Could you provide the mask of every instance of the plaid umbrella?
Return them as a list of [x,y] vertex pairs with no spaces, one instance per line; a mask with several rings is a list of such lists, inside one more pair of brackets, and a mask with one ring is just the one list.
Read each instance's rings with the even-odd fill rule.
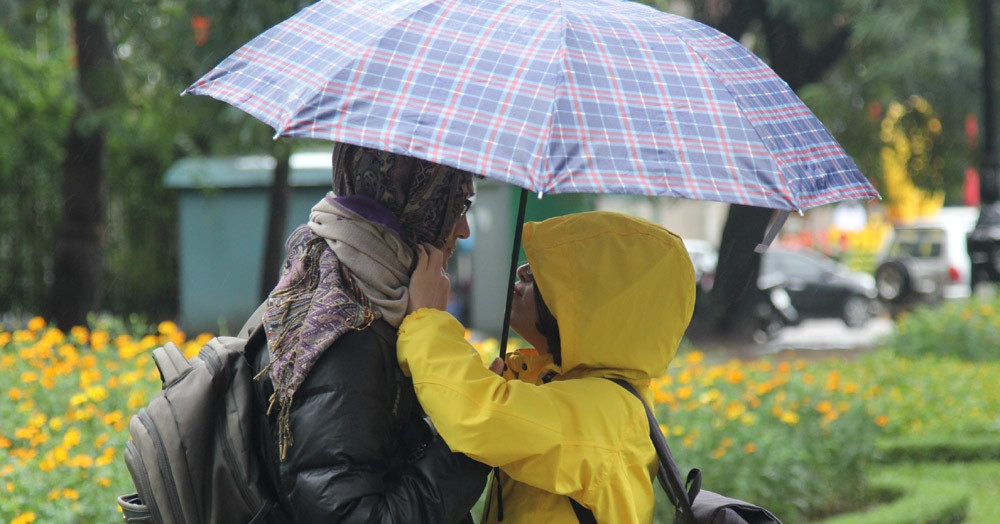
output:
[[278,135],[342,141],[417,157],[479,173],[540,193],[591,192],[673,196],[795,211],[842,200],[879,196],[823,125],[781,79],[754,54],[724,34],[702,24],[625,0],[322,0],[248,42],[184,92],[211,96],[234,106],[273,126]]

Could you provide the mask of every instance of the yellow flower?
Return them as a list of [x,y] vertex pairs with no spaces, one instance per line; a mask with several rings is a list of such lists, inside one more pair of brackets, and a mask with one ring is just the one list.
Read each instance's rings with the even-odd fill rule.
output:
[[748,443],[744,446],[744,450],[746,454],[752,454],[756,451],[757,447],[754,443]]
[[823,414],[827,414],[833,410],[833,403],[828,400],[823,400],[817,404],[816,409],[819,413]]
[[67,489],[63,489],[62,494],[64,498],[72,500],[76,500],[80,498],[80,494],[77,490],[69,488],[65,488]]
[[106,477],[96,477],[95,482],[101,487],[102,487],[106,488],[110,486],[111,482],[110,478]]
[[136,390],[132,390],[129,394],[127,402],[127,406],[130,411],[134,411],[143,406],[147,403],[145,395],[142,391]]
[[11,332],[3,331],[0,334],[0,347],[5,346],[11,342],[12,338]]
[[12,482],[7,481],[9,482],[6,482],[5,487],[8,492],[13,492],[15,489],[15,484]]
[[728,420],[734,420],[741,417],[746,411],[746,407],[742,403],[738,402],[730,402],[726,407],[724,412],[725,416]]
[[70,462],[70,465],[74,467],[84,468],[88,468],[92,467],[94,463],[94,459],[89,456],[83,454],[74,456]]
[[716,459],[718,459],[726,455],[726,450],[723,448],[718,448],[712,451],[711,458]]
[[39,462],[38,466],[41,471],[47,473],[52,471],[56,467],[57,463],[55,457],[47,457]]
[[80,443],[81,437],[81,433],[77,428],[73,427],[66,431],[63,437],[62,446],[67,449],[75,446]]
[[686,399],[690,398],[693,393],[693,389],[690,385],[686,385],[679,388],[676,392],[676,396],[681,399]]
[[107,390],[102,386],[98,385],[87,388],[86,393],[87,397],[91,400],[95,402],[99,402],[108,398],[109,395]]
[[888,425],[889,421],[888,417],[884,414],[880,414],[875,417],[875,423],[880,427],[884,427]]
[[47,500],[52,501],[56,500],[60,498],[61,494],[60,490],[58,488],[51,490],[47,495]]
[[61,429],[63,424],[63,419],[60,417],[52,417],[48,422],[50,429],[57,431]]
[[745,426],[751,426],[755,424],[757,420],[757,416],[751,413],[744,413],[740,418],[740,422]]
[[704,359],[704,353],[700,351],[691,351],[686,354],[685,358],[686,364],[696,364],[701,363]]
[[12,443],[9,439],[3,436],[0,436],[0,449],[7,449],[11,447]]
[[717,400],[721,397],[721,392],[717,389],[712,389],[699,395],[699,401],[703,404],[709,404]]
[[669,392],[656,389],[658,390],[654,390],[654,403],[660,404],[663,403],[673,403],[675,400],[674,395]]
[[36,316],[29,320],[27,327],[29,330],[37,332],[45,328],[47,322],[41,317]]
[[110,339],[110,335],[106,332],[102,331],[96,331],[91,333],[90,340],[91,347],[95,350],[99,352],[103,351],[106,347]]
[[87,402],[87,397],[86,393],[77,393],[70,397],[70,406],[78,406]]
[[21,374],[20,379],[21,382],[26,384],[34,382],[38,380],[38,373],[31,371],[26,371]]
[[731,384],[738,384],[744,380],[745,376],[742,370],[737,368],[731,368],[727,371],[726,378],[727,382]]
[[828,375],[826,383],[825,388],[830,391],[835,391],[839,389],[840,381],[840,372],[837,370],[831,370]]
[[27,524],[36,521],[36,516],[34,512],[28,511],[17,516],[12,520],[10,524]]
[[173,322],[168,320],[160,322],[157,329],[158,333],[162,334],[167,335],[171,334],[178,330],[177,325]]
[[781,422],[791,426],[795,425],[799,422],[800,418],[798,414],[792,411],[785,411],[781,413],[780,418]]
[[993,307],[989,304],[984,303],[979,305],[978,310],[981,316],[989,317],[993,315]]
[[81,344],[87,344],[89,337],[89,331],[86,327],[82,326],[75,326],[70,329],[70,336],[74,339]]

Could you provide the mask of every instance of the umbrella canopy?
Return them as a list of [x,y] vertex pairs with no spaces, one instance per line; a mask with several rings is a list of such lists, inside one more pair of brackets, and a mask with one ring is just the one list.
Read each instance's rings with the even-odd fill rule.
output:
[[578,192],[662,195],[795,211],[842,200],[878,197],[875,190],[823,125],[781,79],[754,54],[729,37],[703,24],[627,0],[321,0],[247,43],[184,92],[211,96],[234,106],[272,126],[280,136],[318,138],[378,148],[480,173],[540,194]]

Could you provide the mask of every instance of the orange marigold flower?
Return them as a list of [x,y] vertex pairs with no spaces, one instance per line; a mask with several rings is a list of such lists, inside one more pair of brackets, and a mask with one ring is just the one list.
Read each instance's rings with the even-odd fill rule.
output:
[[17,516],[12,520],[10,524],[27,524],[36,521],[36,515],[33,511],[29,511],[21,514]]
[[757,450],[757,446],[753,443],[748,443],[744,446],[744,450],[746,454],[752,454]]
[[830,391],[835,391],[839,389],[840,385],[840,380],[841,376],[839,370],[832,370],[828,373],[826,384],[824,388]]
[[30,319],[27,325],[28,329],[36,332],[41,330],[46,327],[46,322],[44,318],[37,316]]
[[879,427],[883,427],[887,426],[889,422],[889,418],[884,414],[879,414],[879,415],[875,417],[875,422]]
[[681,399],[686,399],[690,398],[694,391],[692,387],[688,385],[685,385],[677,390],[676,396]]
[[696,364],[702,362],[704,359],[704,353],[699,351],[689,351],[685,357],[685,361],[689,364]]
[[828,400],[823,400],[817,404],[816,409],[819,413],[824,414],[831,412],[833,409],[833,403]]

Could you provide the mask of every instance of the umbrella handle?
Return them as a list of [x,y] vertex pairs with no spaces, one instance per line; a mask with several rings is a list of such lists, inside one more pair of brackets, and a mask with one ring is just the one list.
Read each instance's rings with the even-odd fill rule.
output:
[[500,359],[505,361],[508,336],[512,303],[512,297],[516,274],[517,265],[519,257],[520,247],[528,193],[527,189],[521,188],[517,217],[515,226],[510,268],[508,278],[508,287],[506,296],[505,309],[499,352]]

